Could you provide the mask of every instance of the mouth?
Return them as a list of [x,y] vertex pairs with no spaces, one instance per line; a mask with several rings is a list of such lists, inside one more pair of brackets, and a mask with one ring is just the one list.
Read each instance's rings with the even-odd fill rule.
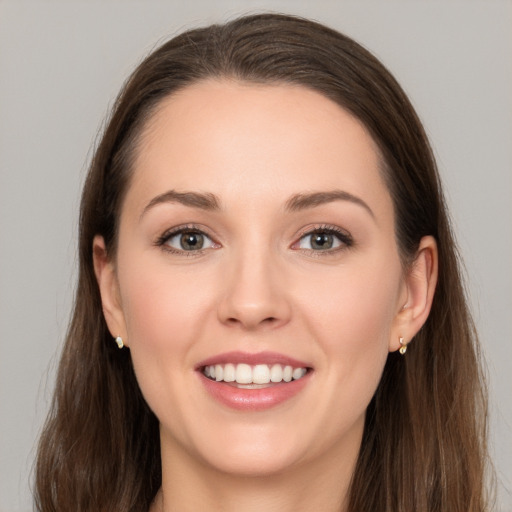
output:
[[239,352],[231,352],[213,357],[200,363],[196,368],[201,381],[211,397],[223,405],[233,409],[245,411],[257,411],[267,409],[289,400],[298,394],[311,380],[313,369],[309,364],[280,354],[268,352],[262,352],[258,354],[251,354]]
[[206,378],[216,382],[223,382],[240,389],[261,389],[282,383],[287,383],[298,380],[304,377],[310,369],[306,367],[294,367],[290,365],[274,364],[261,364],[251,365],[244,363],[235,364],[233,363],[221,364],[203,366],[201,371]]

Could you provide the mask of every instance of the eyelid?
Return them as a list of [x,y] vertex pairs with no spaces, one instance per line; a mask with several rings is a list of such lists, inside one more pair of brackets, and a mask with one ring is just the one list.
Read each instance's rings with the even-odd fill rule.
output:
[[[193,224],[185,224],[176,226],[167,230],[155,240],[154,245],[161,247],[162,249],[172,253],[188,256],[192,256],[201,254],[207,250],[221,247],[221,246],[212,235],[208,233],[209,230],[204,227]],[[191,232],[200,234],[209,239],[215,247],[203,248],[191,251],[187,251],[175,248],[166,244],[169,240],[176,236],[187,232]]]

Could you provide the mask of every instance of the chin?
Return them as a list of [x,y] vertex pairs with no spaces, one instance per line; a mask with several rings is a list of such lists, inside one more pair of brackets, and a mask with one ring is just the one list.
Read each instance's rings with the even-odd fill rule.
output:
[[318,448],[314,439],[305,431],[301,429],[291,430],[289,425],[285,426],[276,422],[272,425],[244,425],[223,429],[223,435],[218,435],[210,440],[205,439],[201,445],[209,449],[202,450],[202,456],[209,466],[225,473],[247,476],[262,477],[280,474],[298,465],[303,461],[313,458]]
[[297,454],[286,454],[286,453],[267,450],[245,450],[230,452],[219,457],[212,457],[210,453],[204,461],[214,470],[226,474],[243,477],[259,477],[263,478],[278,475],[290,470],[298,464],[297,458]]

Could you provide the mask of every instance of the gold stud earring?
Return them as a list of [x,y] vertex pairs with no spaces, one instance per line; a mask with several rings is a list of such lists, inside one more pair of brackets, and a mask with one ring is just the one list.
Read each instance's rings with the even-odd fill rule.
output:
[[400,346],[399,351],[401,355],[404,355],[406,353],[407,349],[407,345],[402,337],[400,337],[399,340]]
[[121,349],[125,346],[124,345],[122,338],[119,336],[115,338],[115,342],[117,343],[119,349]]

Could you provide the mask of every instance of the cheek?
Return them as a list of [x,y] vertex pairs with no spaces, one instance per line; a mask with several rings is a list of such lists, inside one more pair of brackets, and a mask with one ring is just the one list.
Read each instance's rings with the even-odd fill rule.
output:
[[[154,263],[149,258],[135,262],[126,260],[120,270],[121,295],[123,300],[123,312],[125,317],[128,343],[138,384],[148,404],[158,418],[183,437],[187,436],[184,419],[188,410],[184,404],[193,403],[195,398],[189,385],[191,369],[197,361],[193,356],[195,343],[202,335],[204,312],[208,287],[203,282],[201,286],[194,280],[194,275],[186,271],[173,273],[161,263]],[[137,272],[137,267],[145,270]]]
[[160,345],[167,348],[170,344],[175,347],[185,342],[183,338],[193,338],[193,331],[198,325],[198,319],[208,294],[207,284],[203,282],[199,283],[193,272],[188,270],[173,272],[159,261],[154,262],[155,258],[147,258],[136,262],[126,261],[124,266],[120,268],[120,276],[122,303],[130,344],[139,344],[150,345],[156,348]]
[[331,318],[332,330],[329,337],[332,350],[355,351],[355,352],[373,350],[383,345],[387,348],[388,340],[393,317],[394,290],[387,288],[384,283],[376,283],[372,280],[368,280],[364,279],[345,281],[344,285],[330,294],[331,301],[324,311],[325,323]]
[[119,266],[119,280],[121,287],[122,308],[126,324],[127,344],[130,349],[136,375],[143,393],[152,395],[150,402],[159,404],[165,397],[157,398],[166,388],[168,393],[172,393],[178,383],[183,382],[186,370],[191,368],[195,362],[191,355],[195,340],[200,339],[207,293],[206,283],[198,284],[191,271],[173,272],[160,262],[148,257],[136,261],[126,258]]
[[322,294],[317,293],[304,296],[303,315],[307,322],[306,326],[320,351],[321,356],[318,377],[322,382],[322,399],[315,404],[314,415],[329,419],[323,423],[324,439],[336,439],[364,422],[365,412],[378,386],[387,357],[400,281],[400,267],[388,268],[376,266],[370,272],[366,266],[360,273],[353,268],[347,273],[342,272],[332,280]]
[[303,293],[302,308],[308,329],[321,348],[324,365],[328,368],[332,386],[340,396],[344,396],[347,400],[360,401],[362,406],[366,407],[378,384],[388,353],[390,340],[393,335],[393,324],[396,312],[400,288],[401,268],[398,259],[386,262],[376,261],[371,264],[341,269],[333,278],[326,280],[322,292],[312,292],[310,287],[309,294]]
[[317,285],[313,287],[304,282],[302,293],[302,308],[309,311],[309,318],[318,327],[326,332],[326,341],[331,344],[333,349],[346,344],[362,348],[366,345],[375,345],[384,339],[388,342],[388,337],[394,317],[399,294],[401,269],[398,260],[382,261],[376,260],[365,264],[342,267],[317,281]]

